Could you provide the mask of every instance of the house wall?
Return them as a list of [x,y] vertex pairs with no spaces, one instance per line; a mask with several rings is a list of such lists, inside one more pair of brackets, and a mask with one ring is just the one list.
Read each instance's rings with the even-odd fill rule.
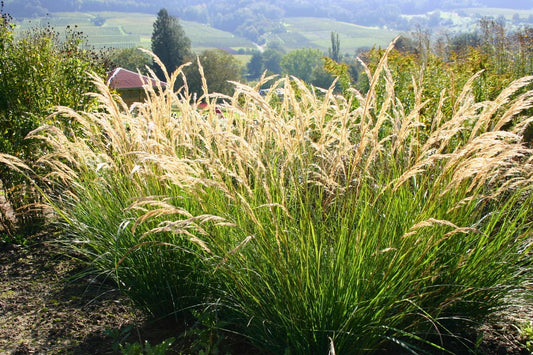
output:
[[118,93],[127,105],[130,106],[134,103],[137,102],[144,102],[145,100],[145,94],[143,89],[141,88],[136,88],[134,89],[123,89],[117,90]]

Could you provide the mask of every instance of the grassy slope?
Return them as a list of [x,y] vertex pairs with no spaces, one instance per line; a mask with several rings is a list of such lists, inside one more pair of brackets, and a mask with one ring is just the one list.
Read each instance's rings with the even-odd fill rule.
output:
[[[35,25],[44,25],[48,23],[58,30],[62,30],[68,25],[77,25],[79,30],[86,34],[90,44],[96,47],[124,47],[137,46],[150,47],[150,40],[155,19],[155,15],[136,13],[99,12],[101,13],[56,13],[46,18],[27,20],[20,24],[22,29]],[[199,23],[187,21],[180,21],[195,49],[199,49],[219,47],[226,48],[253,47],[252,43],[246,39],[237,37],[227,32],[218,30]],[[101,26],[95,26],[91,21],[97,15],[104,17],[107,21]]]
[[301,18],[287,18],[284,20],[287,33],[280,35],[281,40],[286,40],[284,44],[291,48],[300,48],[303,46],[317,47],[325,51],[330,47],[330,35],[332,31],[338,33],[341,45],[341,51],[353,53],[358,47],[371,47],[375,45],[379,46],[386,47],[399,32],[380,29],[376,27],[368,27],[322,18],[311,18],[303,17]]

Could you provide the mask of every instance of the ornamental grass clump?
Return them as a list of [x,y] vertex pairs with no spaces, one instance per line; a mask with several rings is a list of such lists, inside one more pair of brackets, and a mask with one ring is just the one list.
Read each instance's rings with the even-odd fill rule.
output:
[[[168,97],[169,93],[157,95],[153,89],[149,94],[148,103],[129,108],[100,79],[93,77],[100,93],[92,94],[100,103],[93,111],[77,112],[65,107],[58,107],[54,115],[71,118],[74,130],[67,132],[53,126],[44,126],[32,132],[29,137],[43,140],[49,149],[36,163],[50,172],[44,178],[53,189],[48,194],[48,199],[58,213],[66,234],[65,244],[86,258],[102,278],[112,279],[139,307],[156,318],[173,314],[188,317],[193,309],[208,300],[207,291],[202,287],[215,285],[202,281],[204,274],[203,259],[197,255],[197,244],[181,236],[169,233],[151,234],[145,233],[157,223],[157,216],[151,215],[150,222],[139,224],[138,220],[154,208],[143,202],[157,197],[161,206],[176,202],[188,207],[187,198],[181,196],[181,189],[164,181],[164,171],[140,158],[140,154],[163,154],[162,148],[171,149],[170,136],[161,136],[159,127],[165,127],[171,133],[174,118],[170,116],[173,99]],[[200,120],[202,116],[191,107],[187,109]],[[164,93],[160,85],[157,92]]]
[[[49,126],[32,133],[50,143],[50,153],[39,161],[51,168],[50,179],[61,183],[61,195],[53,202],[73,234],[70,244],[88,257],[101,272],[110,276],[139,305],[156,316],[216,304],[221,305],[225,324],[268,351],[298,353],[355,353],[401,346],[415,351],[428,346],[445,349],[447,336],[460,338],[461,331],[487,317],[518,295],[529,272],[532,228],[533,154],[522,142],[522,134],[533,119],[525,114],[533,103],[532,76],[515,81],[492,102],[474,102],[471,78],[448,117],[439,110],[430,123],[422,123],[419,115],[425,104],[422,88],[413,80],[415,107],[407,113],[395,94],[386,54],[370,78],[370,91],[341,96],[330,90],[313,89],[294,77],[275,80],[265,97],[258,93],[260,85],[274,78],[264,78],[255,88],[236,83],[233,97],[209,93],[204,81],[204,95],[195,101],[185,85],[175,92],[171,90],[182,69],[167,77],[168,87],[146,88],[148,99],[132,112],[100,82],[99,111],[78,113],[61,108],[58,113],[75,119],[81,127],[80,133],[69,137]],[[208,103],[205,111],[196,109],[200,100]],[[444,91],[440,103],[447,99]]]

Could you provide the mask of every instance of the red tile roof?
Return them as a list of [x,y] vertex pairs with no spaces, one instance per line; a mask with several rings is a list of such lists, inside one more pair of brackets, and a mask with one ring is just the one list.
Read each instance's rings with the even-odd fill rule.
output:
[[[145,85],[151,84],[153,87],[157,86],[158,80],[156,80],[144,75],[139,76],[139,74],[135,72],[122,68],[116,68],[108,74],[107,85],[112,89],[126,89],[141,88]],[[159,81],[159,84],[164,87],[168,85],[165,82]]]

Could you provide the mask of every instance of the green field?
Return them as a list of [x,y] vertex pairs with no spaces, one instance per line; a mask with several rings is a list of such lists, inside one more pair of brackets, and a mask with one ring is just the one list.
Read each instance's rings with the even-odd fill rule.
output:
[[[23,30],[35,25],[45,25],[49,23],[58,31],[62,31],[68,26],[75,26],[87,36],[89,45],[99,48],[108,47],[121,48],[139,46],[149,48],[153,26],[156,16],[147,14],[134,13],[99,12],[97,13],[54,13],[48,17],[28,20],[19,23],[19,29]],[[233,49],[254,47],[253,43],[243,38],[237,37],[228,32],[222,31],[200,23],[185,21],[180,21],[187,35],[191,40],[193,49],[199,50],[207,48],[220,48]],[[98,15],[106,20],[102,26],[96,26],[93,22]]]
[[[99,48],[108,47],[121,48],[139,46],[149,48],[151,35],[156,16],[148,14],[111,12],[83,13],[74,12],[72,13],[55,13],[43,18],[28,20],[18,23],[20,30],[28,29],[32,26],[51,24],[57,31],[62,31],[68,26],[75,26],[87,36],[89,45]],[[338,33],[341,41],[341,51],[349,53],[353,53],[358,47],[385,46],[396,36],[396,32],[318,18],[286,18],[284,22],[287,33],[272,35],[269,40],[277,40],[288,50],[305,47],[313,47],[326,51],[330,44],[330,34],[333,30]],[[209,48],[240,49],[251,49],[257,47],[251,41],[197,22],[180,21],[187,35],[191,40],[193,49],[200,50]],[[106,21],[99,27],[94,24],[95,18],[102,18]]]
[[332,31],[338,33],[341,45],[341,52],[352,53],[358,48],[365,47],[379,46],[386,47],[390,42],[399,32],[387,30],[372,27],[368,27],[321,18],[287,18],[283,21],[288,32],[279,36],[283,44],[292,49],[304,47],[315,47],[325,51],[331,46],[330,35]]

